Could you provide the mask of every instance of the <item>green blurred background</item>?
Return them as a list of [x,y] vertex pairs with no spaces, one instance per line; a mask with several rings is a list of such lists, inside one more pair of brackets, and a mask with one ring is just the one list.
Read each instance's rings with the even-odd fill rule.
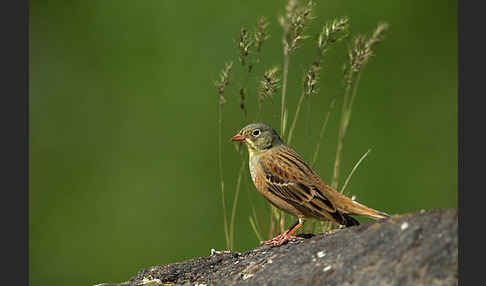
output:
[[[227,89],[223,121],[223,160],[227,204],[231,205],[241,158],[229,139],[242,125],[255,118],[256,99],[255,85],[266,68],[282,64],[281,30],[276,18],[283,12],[286,1],[40,1],[30,1],[30,139],[29,267],[31,285],[92,285],[97,283],[125,281],[142,268],[209,255],[212,248],[220,250],[225,248],[217,159],[217,94],[214,83],[226,61],[234,60],[233,85]],[[374,49],[376,53],[363,72],[343,153],[342,176],[346,176],[359,158],[369,147],[373,150],[356,172],[347,189],[363,203],[392,214],[424,209],[457,206],[457,1],[316,1],[315,16],[307,34],[315,36],[330,17],[350,16],[352,34],[370,33],[381,20],[391,24],[385,40]],[[337,99],[315,168],[325,180],[331,181],[342,96],[342,66],[346,58],[347,43],[340,43],[324,58],[319,95],[312,98],[310,107],[304,106],[292,146],[307,159],[311,157],[322,121],[333,96]],[[238,64],[236,44],[241,26],[253,27],[259,16],[267,16],[271,36],[263,47],[262,62],[249,77],[248,118],[239,111],[237,93],[242,73]],[[244,177],[236,214],[235,247],[238,252],[256,247],[258,243],[248,221],[251,200],[266,222],[269,207]],[[288,106],[291,120],[300,92],[302,75],[313,59],[314,49],[310,39],[292,56],[289,75]],[[279,129],[280,99],[280,93],[266,103],[264,120]]]

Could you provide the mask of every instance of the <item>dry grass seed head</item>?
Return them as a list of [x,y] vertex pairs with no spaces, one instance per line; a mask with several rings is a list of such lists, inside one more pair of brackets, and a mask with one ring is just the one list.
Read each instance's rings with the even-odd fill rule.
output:
[[286,53],[290,53],[299,47],[300,42],[309,37],[303,34],[303,33],[309,20],[313,19],[311,12],[313,7],[313,1],[308,1],[306,5],[300,6],[298,5],[298,1],[294,0],[289,0],[289,1],[286,7],[286,12],[285,16],[280,16],[279,21],[284,30],[284,49]]
[[384,33],[388,28],[388,24],[384,23],[380,23],[368,40],[364,35],[359,35],[355,38],[353,47],[348,54],[350,62],[350,67],[352,72],[359,72],[364,64],[374,55],[372,47],[383,40]]
[[264,42],[269,36],[267,29],[267,28],[269,24],[266,19],[265,17],[260,17],[258,20],[257,25],[254,36],[255,40],[255,46],[257,53],[259,53]]
[[223,105],[226,101],[224,97],[224,92],[225,88],[229,85],[230,81],[230,73],[232,68],[233,62],[228,62],[230,63],[226,63],[224,68],[220,73],[220,77],[219,81],[216,81],[215,84],[217,88],[219,97],[219,104]]
[[339,19],[334,19],[329,22],[325,25],[324,25],[323,29],[318,38],[318,48],[323,54],[327,48],[330,44],[334,43],[346,38],[349,34],[349,17],[344,17]]
[[278,76],[278,67],[273,67],[265,71],[263,78],[260,82],[259,95],[259,105],[261,105],[265,98],[272,97],[272,96],[277,90],[279,87],[280,78]]
[[249,51],[253,44],[253,41],[252,41],[246,28],[242,27],[240,32],[240,36],[238,45],[240,53],[239,57],[241,65],[244,66],[246,63],[246,58],[248,57]]

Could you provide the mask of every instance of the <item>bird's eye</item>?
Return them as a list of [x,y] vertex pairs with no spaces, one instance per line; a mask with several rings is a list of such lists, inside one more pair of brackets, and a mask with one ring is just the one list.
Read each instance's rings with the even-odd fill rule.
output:
[[253,131],[252,135],[256,137],[260,135],[260,131],[261,130],[257,129]]

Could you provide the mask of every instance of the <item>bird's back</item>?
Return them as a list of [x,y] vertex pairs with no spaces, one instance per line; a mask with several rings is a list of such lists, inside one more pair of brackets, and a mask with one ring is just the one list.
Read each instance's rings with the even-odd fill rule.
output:
[[278,189],[283,193],[282,198],[299,208],[305,215],[320,219],[329,219],[344,225],[354,225],[360,223],[346,214],[364,215],[375,219],[386,218],[388,215],[372,209],[354,201],[335,190],[324,181],[303,159],[300,155],[291,148],[285,145],[281,145],[271,150],[261,158],[262,168],[268,169],[268,173],[277,176],[271,179],[275,181],[281,180],[282,186],[277,185]]

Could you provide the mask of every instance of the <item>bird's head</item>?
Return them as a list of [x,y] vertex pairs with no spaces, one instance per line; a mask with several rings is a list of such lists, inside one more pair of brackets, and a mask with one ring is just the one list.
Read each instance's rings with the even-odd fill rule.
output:
[[276,146],[283,144],[281,139],[274,129],[270,126],[264,123],[251,123],[240,130],[236,135],[232,137],[232,141],[240,142],[244,142],[250,152],[259,152],[264,151]]

